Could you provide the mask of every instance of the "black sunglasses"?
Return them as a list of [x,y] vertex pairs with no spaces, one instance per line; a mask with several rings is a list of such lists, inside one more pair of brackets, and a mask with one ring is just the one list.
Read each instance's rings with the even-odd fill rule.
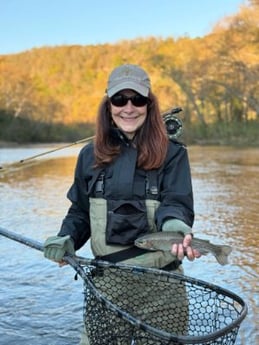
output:
[[121,107],[126,106],[129,100],[132,102],[133,106],[140,107],[147,105],[149,103],[149,99],[139,94],[136,94],[130,97],[123,94],[116,94],[110,98],[112,105],[119,107]]

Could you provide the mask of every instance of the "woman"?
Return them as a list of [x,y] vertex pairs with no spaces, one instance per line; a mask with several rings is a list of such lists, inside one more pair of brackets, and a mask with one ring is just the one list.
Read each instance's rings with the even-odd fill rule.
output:
[[[189,162],[186,147],[169,139],[160,113],[158,101],[152,92],[149,77],[143,69],[136,65],[127,64],[115,68],[109,76],[106,94],[100,105],[97,120],[95,141],[85,146],[80,152],[77,163],[74,182],[68,193],[71,204],[58,235],[48,238],[45,243],[44,256],[61,264],[65,252],[73,254],[90,239],[92,251],[95,257],[114,262],[120,262],[143,266],[161,268],[171,270],[181,270],[181,261],[185,254],[189,260],[199,257],[200,253],[191,247],[192,236],[191,229],[194,219],[192,186]],[[134,247],[134,240],[143,234],[157,231],[182,231],[185,235],[183,244],[173,244],[171,253],[155,252],[147,252]]]

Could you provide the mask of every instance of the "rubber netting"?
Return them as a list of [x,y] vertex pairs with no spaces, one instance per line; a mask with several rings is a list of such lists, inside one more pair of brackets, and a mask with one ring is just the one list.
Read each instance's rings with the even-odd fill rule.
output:
[[85,282],[84,321],[90,345],[127,345],[198,344],[215,345],[234,344],[236,339],[240,324],[244,317],[244,305],[241,299],[226,290],[183,276],[171,273],[156,274],[151,270],[123,270],[119,268],[101,267],[88,269],[88,278]]

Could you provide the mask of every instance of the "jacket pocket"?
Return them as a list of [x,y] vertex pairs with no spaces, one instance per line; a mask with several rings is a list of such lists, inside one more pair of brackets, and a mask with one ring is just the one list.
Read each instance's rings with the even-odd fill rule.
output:
[[126,245],[133,244],[136,238],[145,233],[149,230],[147,215],[146,205],[144,200],[137,201],[135,200],[107,200],[107,214],[106,237],[106,244],[115,244]]

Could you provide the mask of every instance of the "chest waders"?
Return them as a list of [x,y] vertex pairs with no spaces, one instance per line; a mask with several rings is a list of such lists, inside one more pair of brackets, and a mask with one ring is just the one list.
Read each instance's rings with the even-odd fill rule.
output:
[[[107,244],[106,240],[108,205],[109,201],[104,198],[104,175],[97,171],[95,177],[92,181],[92,186],[95,191],[94,196],[89,197],[90,209],[91,238],[90,238],[92,251],[95,257],[105,260],[139,266],[168,269],[178,273],[183,273],[181,262],[177,259],[169,252],[165,252],[159,251],[153,252],[142,250],[132,245]],[[146,198],[144,201],[148,230],[150,233],[158,231],[154,221],[155,217],[155,213],[160,204],[158,200],[157,171],[147,172],[146,185]],[[116,277],[118,286],[114,294],[124,295],[126,300],[132,300],[127,297],[127,293],[132,293],[134,290],[136,294],[142,302],[141,294],[146,296],[148,285],[145,290],[138,282],[131,282],[131,289],[124,285],[126,283]],[[120,335],[127,334],[129,324],[125,323],[120,327],[117,321],[113,322],[111,314],[108,318],[103,320],[104,324],[109,324],[111,329]],[[80,345],[90,345],[91,343],[88,336],[91,332],[93,327],[92,323],[88,322],[85,326],[81,338]],[[186,319],[186,323],[182,321],[183,325],[183,335],[185,332],[185,328],[188,323],[188,303],[187,298],[181,306],[181,317]],[[159,313],[163,314],[164,310],[160,306],[162,296],[158,294],[156,298],[157,300],[157,310],[154,310],[154,315],[149,315],[150,318],[154,317],[155,319],[159,318]],[[110,271],[108,276],[95,277],[102,285],[102,280],[113,280],[114,278]],[[175,306],[167,301],[166,306],[173,311]],[[122,340],[115,343],[119,345],[124,345],[126,341]],[[182,283],[182,293],[185,297],[185,287]],[[146,341],[145,340],[138,342],[141,345],[145,345]],[[152,294],[152,304],[154,298]],[[92,314],[89,320],[92,320]],[[102,338],[99,343],[102,344]],[[133,338],[132,343],[135,342]]]
[[[139,255],[125,259],[124,253],[131,255],[131,249],[134,253],[134,246],[106,245],[107,200],[103,198],[90,198],[90,219],[92,232],[91,235],[91,246],[94,256],[103,259],[110,258],[114,256],[118,259],[123,258],[120,262],[133,265],[158,268],[168,267],[178,273],[183,273],[181,262],[168,252],[156,251],[158,252],[145,252]],[[177,302],[171,303],[162,300],[168,297],[158,294],[155,296],[150,294],[153,304],[155,299],[157,307],[152,312],[147,308],[146,312],[150,320],[154,319],[154,323],[161,316],[161,320],[166,308],[174,311],[172,320],[168,320],[168,324],[172,324],[170,329],[174,330],[175,320],[179,319],[182,325],[182,334],[186,333],[188,329],[188,317],[189,313],[188,300],[186,296],[185,285],[181,283],[178,287],[178,293],[182,293],[181,306],[176,308]],[[122,336],[131,333],[131,328],[130,323],[122,322],[118,323],[118,319],[113,319],[113,315],[89,315],[86,307],[86,319],[88,316],[88,321],[85,325],[81,337],[80,345],[91,345],[91,335],[93,331],[95,323],[95,317],[102,318],[103,323],[109,329],[113,329],[112,334],[118,334],[120,337],[116,340],[116,344],[121,345],[125,345],[125,341]],[[116,279],[116,291],[112,290],[113,298],[116,294],[121,295],[122,293],[126,300],[132,301],[130,297],[133,291],[139,299],[139,304],[144,299],[148,304],[147,292],[148,294],[148,285],[143,290],[143,286],[137,281],[128,282],[126,287],[125,281],[117,276],[118,272],[113,273],[110,271],[95,277],[95,283],[98,288],[98,281],[102,287],[102,282]],[[156,232],[157,230],[154,220],[155,212],[160,203],[158,200],[145,199],[147,216],[150,232]],[[146,345],[146,334],[143,332],[143,340],[137,340],[138,345]],[[94,344],[103,344],[103,339],[99,339],[100,342],[94,342]],[[105,344],[115,343],[106,339]],[[181,311],[178,317],[177,310]],[[133,310],[136,315],[138,310]],[[132,338],[132,344],[136,342]],[[129,290],[128,284],[132,285]],[[163,303],[163,308],[160,307]],[[179,332],[179,325],[177,329]]]
[[[133,187],[135,182],[135,178],[137,162],[137,150],[131,147],[124,148],[120,157],[112,164],[112,179],[106,180],[107,171],[101,168],[96,170],[91,182],[89,198],[90,207],[91,243],[92,253],[98,258],[113,262],[120,262],[147,267],[162,268],[169,270],[174,270],[178,268],[181,262],[169,252],[155,251],[152,252],[138,248],[133,245],[135,239],[146,233],[158,232],[155,222],[155,213],[160,204],[159,197],[160,190],[159,189],[158,177],[161,169],[155,169],[143,172],[143,184],[145,184],[145,197],[140,200],[133,199]],[[111,197],[105,197],[107,192],[106,187],[106,182],[109,188],[109,195],[116,195],[116,200],[111,200]]]
[[[103,259],[109,258],[110,254],[114,254],[117,253],[117,258],[120,260],[114,260],[133,265],[137,265],[147,267],[162,268],[170,264],[175,261],[175,257],[169,252],[155,251],[157,252],[148,252],[142,251],[139,253],[137,249],[136,252],[137,256],[131,257],[130,256],[135,253],[135,246],[107,245],[106,242],[106,234],[107,212],[107,200],[100,198],[90,198],[90,220],[92,232],[91,233],[91,248],[94,256]],[[157,230],[154,220],[155,212],[160,203],[160,201],[148,199],[145,200],[149,227],[149,232],[156,232]],[[176,269],[180,264],[177,259],[177,265]],[[124,257],[126,256],[130,257],[128,259]]]

